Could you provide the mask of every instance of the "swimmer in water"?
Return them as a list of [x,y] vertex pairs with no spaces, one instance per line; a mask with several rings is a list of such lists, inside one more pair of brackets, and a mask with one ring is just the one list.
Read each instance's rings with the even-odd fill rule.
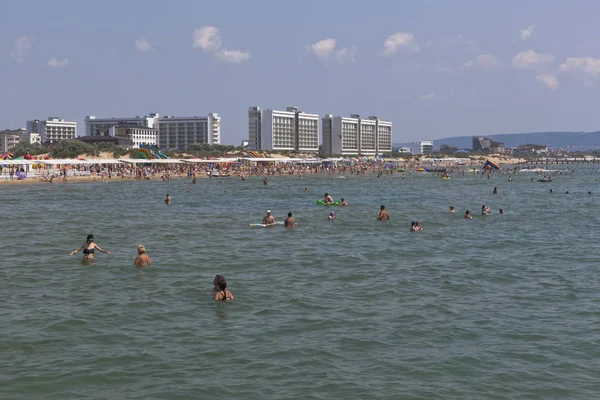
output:
[[146,250],[145,246],[141,245],[140,244],[137,248],[138,254],[134,261],[134,265],[139,268],[142,268],[151,264],[152,262],[150,257],[146,254]]
[[330,222],[334,222],[335,218],[335,214],[333,211],[329,213],[328,219]]
[[500,215],[504,215],[505,214],[504,209],[500,208],[502,209],[499,209],[499,213]]
[[470,210],[466,210],[465,214],[464,219],[472,219],[471,212]]
[[325,193],[324,198],[324,203],[326,204],[333,203],[333,199],[332,196],[329,195],[329,193]]
[[339,200],[341,201],[340,205],[343,206],[349,206],[349,204],[344,200],[346,199],[342,198]]
[[172,200],[170,195],[168,194],[166,194],[166,196],[165,201],[164,199],[165,204],[170,205]]
[[235,299],[231,292],[227,288],[227,283],[223,275],[217,275],[213,282],[215,292],[213,297],[215,301],[221,301],[225,302]]
[[381,205],[379,214],[377,218],[377,220],[384,221],[386,221],[390,219],[390,216],[386,209],[385,211],[385,206],[383,205]]
[[86,242],[80,247],[70,253],[70,257],[71,256],[83,249],[83,260],[94,260],[94,252],[96,249],[101,252],[107,254],[111,255],[111,252],[100,248],[94,241],[94,236],[90,234],[87,238]]
[[416,225],[416,221],[412,221],[411,223],[410,232],[414,232],[418,230],[417,226]]
[[292,212],[290,212],[289,211],[288,216],[284,221],[284,226],[289,228],[297,226],[296,225],[296,223],[292,215]]
[[455,207],[451,205],[450,208],[450,213],[455,213]]
[[498,194],[498,188],[496,187],[494,187],[493,192],[493,194]]
[[266,176],[263,180],[263,184],[266,185],[268,184],[268,180]]
[[267,225],[273,225],[275,222],[274,218],[271,214],[271,210],[269,210],[268,209],[267,214],[264,218],[263,217],[262,224]]
[[486,215],[490,214],[490,209],[484,205],[482,205],[481,213],[482,215]]
[[308,188],[304,188],[304,192],[308,192]]

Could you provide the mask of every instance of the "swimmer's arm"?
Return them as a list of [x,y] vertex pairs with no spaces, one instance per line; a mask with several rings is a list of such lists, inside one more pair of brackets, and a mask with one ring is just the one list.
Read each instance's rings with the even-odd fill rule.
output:
[[76,253],[83,249],[86,245],[87,244],[85,244],[81,246],[77,249],[72,251],[69,255],[71,256]]
[[110,254],[112,253],[108,251],[100,248],[100,247],[96,245],[95,248],[97,249],[101,252],[106,254]]

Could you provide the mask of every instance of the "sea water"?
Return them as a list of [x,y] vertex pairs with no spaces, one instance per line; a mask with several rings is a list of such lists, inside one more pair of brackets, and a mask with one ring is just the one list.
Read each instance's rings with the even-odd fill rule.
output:
[[[265,186],[261,177],[187,180],[95,183],[66,183],[0,186],[0,398],[5,399],[430,399],[588,399],[600,397],[600,278],[598,246],[600,175],[595,166],[579,166],[574,174],[557,175],[552,183],[539,183],[534,173],[521,173],[508,183],[508,175],[454,175],[450,181],[427,173],[358,176],[273,176]],[[112,251],[112,255],[97,253],[94,265],[81,266],[81,253],[68,257],[92,232],[99,247]],[[210,297],[214,275],[224,274],[235,299],[231,304],[214,303]],[[268,208],[279,221],[292,211],[298,227],[249,228],[249,223],[260,223]],[[141,271],[132,266],[138,244],[144,244],[154,263]],[[350,207],[327,207],[314,204],[327,192],[350,203]],[[392,216],[390,222],[375,221],[382,203]],[[410,221],[420,219],[425,231],[409,233]],[[483,203],[492,209],[492,215],[480,216]],[[168,192],[174,200],[169,207],[162,202]],[[463,219],[465,209],[472,210],[473,220]],[[331,210],[337,213],[334,224],[327,221]],[[448,213],[449,205],[456,206],[456,214]]]

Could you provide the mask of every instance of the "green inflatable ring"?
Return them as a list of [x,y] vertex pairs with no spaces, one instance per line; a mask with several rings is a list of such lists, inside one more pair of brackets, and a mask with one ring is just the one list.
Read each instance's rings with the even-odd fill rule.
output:
[[316,203],[318,205],[335,206],[339,206],[341,205],[341,201],[337,201],[330,203],[326,203],[322,200],[317,200]]

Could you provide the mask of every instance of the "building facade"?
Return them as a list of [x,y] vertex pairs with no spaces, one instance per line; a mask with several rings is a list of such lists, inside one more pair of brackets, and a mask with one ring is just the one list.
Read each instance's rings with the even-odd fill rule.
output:
[[19,136],[19,142],[21,143],[36,144],[41,144],[42,142],[41,137],[42,136],[37,133],[26,132],[24,133],[20,133]]
[[[158,132],[155,128],[150,128],[134,124],[121,124],[110,127],[107,131],[105,135],[122,139],[127,139],[131,140],[132,146],[134,148],[139,148],[139,144],[156,145],[157,143]],[[123,143],[128,143],[127,141],[123,141]]]
[[387,121],[383,121],[373,115],[364,120],[358,114],[353,114],[349,117],[334,117],[330,114],[322,118],[323,148],[324,155],[383,155],[392,151],[392,123]]
[[21,130],[5,130],[0,132],[0,155],[10,151],[10,149],[14,147],[19,144],[20,140],[20,135],[24,132]]
[[150,128],[156,130],[158,135],[154,144],[167,149],[174,148],[183,150],[194,144],[220,144],[221,132],[220,128],[221,122],[221,117],[216,113],[210,113],[206,116],[181,117],[167,116],[161,118],[158,113],[151,113],[147,116],[138,116],[130,118],[97,118],[94,116],[86,116],[86,134],[89,136],[101,135],[111,128],[120,125],[137,125],[144,128]]
[[55,143],[63,140],[74,139],[77,135],[77,123],[68,121],[58,117],[50,117],[46,120],[35,120],[27,121],[27,132],[40,134],[41,143]]
[[260,107],[255,106],[249,107],[248,114],[248,129],[249,133],[248,138],[248,150],[260,150],[262,145],[261,142],[261,135],[262,113]]
[[159,115],[156,113],[151,113],[147,116],[141,116],[121,118],[117,118],[113,117],[109,118],[98,118],[94,116],[85,116],[85,122],[86,126],[85,128],[86,136],[103,136],[111,128],[118,125],[138,125],[144,127],[158,129],[159,121]]
[[[286,111],[274,110],[255,111],[261,113],[260,120],[260,132],[257,133],[260,138],[260,150],[286,151],[318,152],[319,148],[319,118],[318,114],[307,113],[300,111],[295,107],[288,107]],[[249,143],[254,138],[256,144],[256,131],[253,137],[249,137]],[[251,115],[249,110],[249,118],[256,117]]]
[[412,147],[412,154],[425,155],[434,153],[434,141],[420,141],[412,144],[411,149]]
[[162,148],[169,149],[174,148],[183,150],[192,145],[197,144],[220,144],[220,131],[221,117],[216,113],[210,113],[206,117],[182,117],[166,116],[160,119],[158,131],[158,146]]

